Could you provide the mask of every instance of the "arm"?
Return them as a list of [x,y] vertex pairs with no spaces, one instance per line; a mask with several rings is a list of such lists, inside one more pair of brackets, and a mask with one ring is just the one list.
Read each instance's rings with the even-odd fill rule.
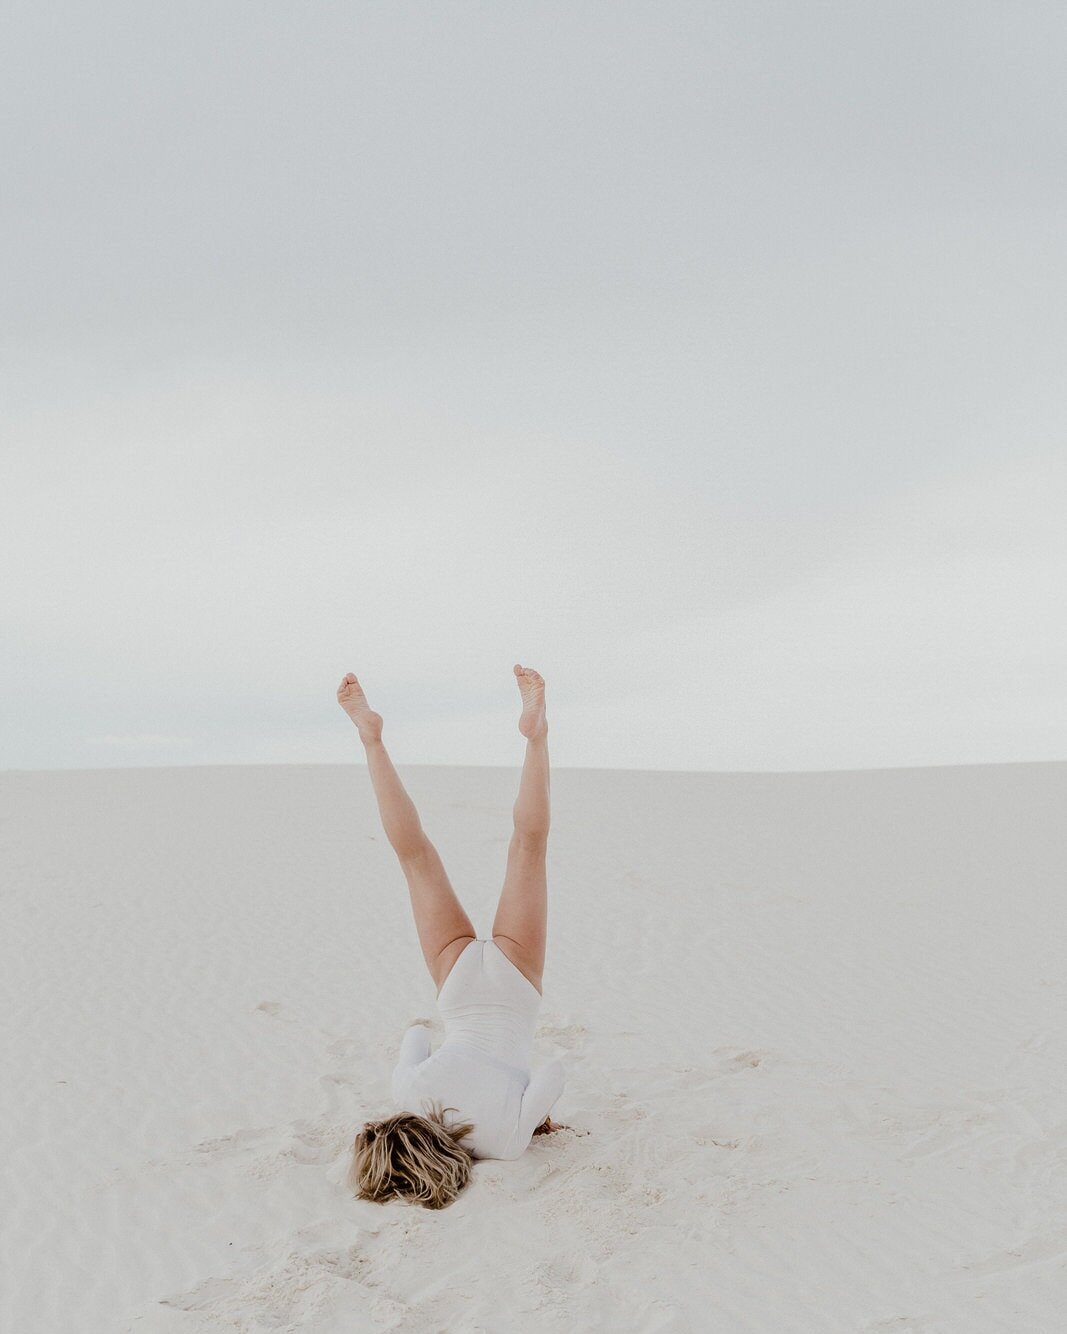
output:
[[518,1124],[518,1141],[525,1149],[536,1127],[543,1122],[563,1091],[565,1074],[562,1062],[554,1058],[533,1074],[521,1100]]
[[411,1074],[430,1053],[430,1030],[423,1025],[414,1025],[407,1029],[401,1041],[397,1062],[392,1074],[392,1093],[394,1101],[399,1103],[402,1099],[404,1089]]

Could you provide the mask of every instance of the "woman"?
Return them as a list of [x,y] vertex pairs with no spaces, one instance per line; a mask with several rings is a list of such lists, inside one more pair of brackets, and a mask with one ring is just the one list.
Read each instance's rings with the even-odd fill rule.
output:
[[[338,688],[338,701],[359,730],[384,829],[407,880],[420,946],[434,982],[446,1039],[431,1055],[429,1029],[417,1025],[406,1030],[392,1077],[392,1093],[401,1113],[364,1125],[356,1136],[349,1181],[360,1198],[381,1202],[400,1196],[437,1210],[451,1204],[470,1177],[474,1158],[517,1159],[535,1134],[561,1129],[548,1116],[564,1087],[563,1063],[555,1059],[530,1076],[532,1044],[540,1002],[547,924],[546,850],[550,823],[550,781],[543,677],[517,663],[513,669],[523,703],[518,727],[527,742],[503,887],[489,939],[479,939],[452,887],[440,859],[382,743],[382,717],[370,709],[357,677],[348,672]],[[458,1112],[457,1122],[445,1122],[446,1109]]]

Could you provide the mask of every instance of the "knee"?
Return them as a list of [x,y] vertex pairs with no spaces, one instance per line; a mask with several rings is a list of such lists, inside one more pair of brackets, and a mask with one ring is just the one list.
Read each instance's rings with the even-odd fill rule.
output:
[[392,845],[395,853],[402,866],[406,868],[411,865],[424,864],[434,851],[433,845],[424,835],[402,841],[394,841]]
[[533,854],[544,853],[547,848],[549,829],[548,825],[522,825],[516,824],[512,837],[512,845],[521,851]]

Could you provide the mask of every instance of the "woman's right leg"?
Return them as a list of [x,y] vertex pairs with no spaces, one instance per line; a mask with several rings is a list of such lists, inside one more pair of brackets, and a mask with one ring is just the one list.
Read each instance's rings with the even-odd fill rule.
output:
[[437,851],[423,829],[417,810],[402,783],[381,739],[382,718],[370,709],[358,680],[349,672],[338,689],[338,700],[360,732],[384,830],[407,880],[416,928],[425,963],[439,990],[457,954],[476,933],[449,880]]

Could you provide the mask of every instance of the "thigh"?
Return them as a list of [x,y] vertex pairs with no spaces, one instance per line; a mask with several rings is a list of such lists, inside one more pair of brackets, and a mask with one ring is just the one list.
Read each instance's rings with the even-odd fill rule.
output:
[[473,924],[456,895],[435,847],[428,839],[418,855],[401,858],[401,865],[408,883],[413,913],[420,945],[428,969],[439,989],[456,958],[468,942],[476,936]]
[[545,959],[547,924],[547,883],[546,860],[547,840],[525,840],[513,839],[509,849],[506,875],[492,929],[492,938],[516,967],[540,992]]
[[439,955],[436,967],[430,971],[435,983],[437,995],[439,996],[447,979],[460,956],[475,937],[463,935],[459,937],[448,945]]

